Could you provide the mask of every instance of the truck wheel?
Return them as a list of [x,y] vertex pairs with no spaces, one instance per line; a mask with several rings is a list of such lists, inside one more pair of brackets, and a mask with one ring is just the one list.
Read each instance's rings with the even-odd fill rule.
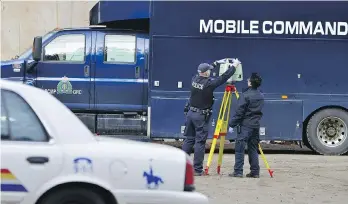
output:
[[77,188],[73,189],[63,189],[56,191],[53,192],[44,197],[41,203],[39,204],[73,204],[71,203],[78,204],[106,204],[106,203],[102,197],[96,193],[94,191],[82,188]]
[[308,123],[307,128],[307,138],[310,145],[317,153],[325,155],[340,155],[346,153],[348,150],[348,141],[347,137],[348,133],[348,114],[346,111],[339,109],[331,108],[322,110],[312,116]]
[[[313,151],[315,151],[311,146],[308,141],[307,132],[306,128],[303,128],[303,134],[302,141],[304,145],[308,148]],[[307,126],[304,127],[308,127],[308,123]]]

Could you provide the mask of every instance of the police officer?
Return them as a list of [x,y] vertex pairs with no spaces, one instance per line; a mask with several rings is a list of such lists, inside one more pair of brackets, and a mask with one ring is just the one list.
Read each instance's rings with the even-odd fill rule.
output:
[[233,59],[232,64],[226,72],[220,76],[216,78],[210,78],[210,70],[216,67],[218,63],[216,61],[211,65],[203,63],[198,66],[198,74],[192,78],[190,99],[186,104],[184,111],[186,116],[186,126],[184,134],[185,138],[184,143],[182,148],[186,153],[190,155],[194,146],[194,165],[195,175],[199,176],[203,175],[203,163],[205,151],[205,146],[208,134],[209,129],[208,124],[210,120],[214,98],[213,93],[216,88],[223,84],[235,73],[235,69],[241,62],[237,59]]
[[259,122],[262,117],[262,109],[264,105],[264,96],[258,89],[262,82],[261,77],[256,73],[252,73],[251,77],[248,80],[248,87],[240,96],[238,102],[238,106],[234,115],[231,119],[229,123],[230,128],[229,132],[233,131],[232,127],[233,128],[237,127],[237,138],[235,144],[235,161],[234,172],[228,176],[235,177],[243,177],[244,155],[245,147],[247,143],[248,149],[248,154],[250,166],[250,172],[245,176],[248,177],[259,178],[259,171],[260,171],[258,154],[259,134],[260,122]]

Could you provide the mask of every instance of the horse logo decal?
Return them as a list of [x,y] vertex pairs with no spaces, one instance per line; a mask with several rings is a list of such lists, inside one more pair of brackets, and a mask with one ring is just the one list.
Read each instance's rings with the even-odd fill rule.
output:
[[[157,189],[159,187],[159,183],[164,183],[161,177],[157,176],[155,176],[154,177],[152,168],[150,165],[150,173],[149,173],[145,171],[144,170],[143,177],[146,177],[147,181],[147,188],[150,189]],[[155,185],[150,185],[153,183]]]

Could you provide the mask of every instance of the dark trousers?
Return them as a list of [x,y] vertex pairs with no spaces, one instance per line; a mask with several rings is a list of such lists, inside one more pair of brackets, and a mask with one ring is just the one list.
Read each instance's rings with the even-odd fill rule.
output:
[[254,175],[259,175],[260,170],[259,163],[258,147],[259,141],[259,128],[255,128],[241,127],[240,129],[240,133],[237,134],[237,138],[235,144],[235,163],[234,170],[235,174],[243,174],[244,158],[244,153],[246,144],[248,148],[248,155],[250,167],[251,174]]
[[208,135],[210,116],[208,117],[207,117],[201,113],[197,112],[194,112],[190,110],[187,114],[186,119],[186,127],[185,129],[184,136],[186,136],[182,149],[189,155],[192,153],[192,148],[194,148],[194,166],[195,172],[199,172],[197,173],[203,172],[203,165],[205,150],[205,146]]

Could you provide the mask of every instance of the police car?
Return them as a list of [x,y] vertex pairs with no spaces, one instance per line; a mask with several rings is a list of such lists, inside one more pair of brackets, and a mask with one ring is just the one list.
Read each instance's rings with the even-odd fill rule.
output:
[[1,80],[1,203],[6,204],[14,203],[29,204],[123,204],[130,203],[134,204],[147,203],[172,204],[192,203],[207,204],[209,199],[204,195],[194,191],[194,183],[192,161],[182,150],[173,147],[127,140],[94,136],[87,128],[75,115],[53,96],[40,89],[18,83]]

